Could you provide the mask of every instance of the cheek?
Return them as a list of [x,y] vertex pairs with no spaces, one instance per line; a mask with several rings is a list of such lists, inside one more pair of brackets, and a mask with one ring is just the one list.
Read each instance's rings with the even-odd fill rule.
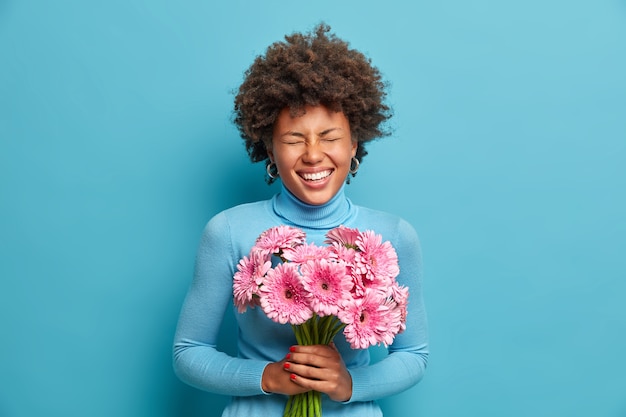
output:
[[276,150],[273,154],[274,161],[278,166],[282,166],[286,167],[292,165],[297,159],[297,154],[283,150]]

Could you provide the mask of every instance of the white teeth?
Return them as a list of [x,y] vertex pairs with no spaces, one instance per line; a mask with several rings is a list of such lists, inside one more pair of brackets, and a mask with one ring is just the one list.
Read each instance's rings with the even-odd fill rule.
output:
[[303,173],[301,176],[306,180],[310,180],[314,181],[316,180],[320,180],[330,175],[331,171],[327,170],[328,171],[324,171],[315,173]]

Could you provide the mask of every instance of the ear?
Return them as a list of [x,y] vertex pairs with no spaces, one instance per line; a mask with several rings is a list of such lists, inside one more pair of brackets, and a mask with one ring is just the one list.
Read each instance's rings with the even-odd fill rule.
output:
[[358,140],[352,140],[352,157],[355,157],[357,152],[357,151],[359,145]]

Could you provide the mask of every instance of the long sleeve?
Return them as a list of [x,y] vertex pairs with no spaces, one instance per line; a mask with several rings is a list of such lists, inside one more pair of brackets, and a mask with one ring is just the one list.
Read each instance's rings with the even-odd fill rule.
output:
[[261,376],[268,361],[235,358],[217,350],[216,346],[218,334],[223,317],[232,297],[232,278],[236,264],[227,217],[223,213],[214,217],[205,227],[197,254],[194,277],[184,302],[180,315],[174,342],[173,357],[175,373],[183,381],[195,387],[218,394],[243,396],[264,394],[261,388]]
[[391,242],[397,252],[400,270],[397,278],[400,284],[410,287],[406,330],[397,336],[388,349],[388,355],[378,363],[371,364],[368,350],[352,350],[342,333],[334,340],[353,379],[353,394],[348,402],[337,403],[323,396],[324,415],[330,417],[377,417],[381,415],[375,400],[404,391],[418,382],[423,376],[427,361],[428,349],[426,316],[422,297],[420,244],[416,233],[410,224],[394,215],[354,205],[341,192],[324,206],[308,206],[296,199],[285,189],[270,200],[240,205],[224,211],[211,219],[203,232],[197,255],[194,276],[182,307],[174,340],[173,361],[176,374],[183,381],[202,390],[233,397],[221,416],[226,417],[245,415],[251,417],[281,415],[288,397],[278,394],[266,394],[261,387],[262,374],[268,364],[282,359],[290,346],[296,342],[291,326],[278,324],[267,317],[260,308],[247,309],[245,313],[235,312],[238,354],[236,358],[217,349],[217,339],[224,316],[229,308],[234,310],[231,302],[233,295],[232,281],[239,260],[250,251],[260,233],[273,226],[285,224],[303,228],[310,243],[322,244],[327,230],[342,224],[360,230],[372,230]]
[[395,338],[393,344],[389,346],[387,356],[379,362],[371,365],[350,369],[353,380],[353,394],[350,402],[375,400],[404,391],[417,383],[423,377],[428,359],[428,347],[427,322],[422,293],[422,266],[420,245],[417,235],[412,227],[401,219],[398,224],[398,235],[395,240],[395,248],[398,255],[400,270],[398,278],[399,283],[409,287],[409,299],[406,330]]

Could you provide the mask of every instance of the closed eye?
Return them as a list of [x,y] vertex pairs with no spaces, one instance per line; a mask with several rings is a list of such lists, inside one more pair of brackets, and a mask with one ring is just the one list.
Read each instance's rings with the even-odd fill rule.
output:
[[293,145],[304,144],[306,140],[302,139],[283,139],[282,142],[288,145]]

